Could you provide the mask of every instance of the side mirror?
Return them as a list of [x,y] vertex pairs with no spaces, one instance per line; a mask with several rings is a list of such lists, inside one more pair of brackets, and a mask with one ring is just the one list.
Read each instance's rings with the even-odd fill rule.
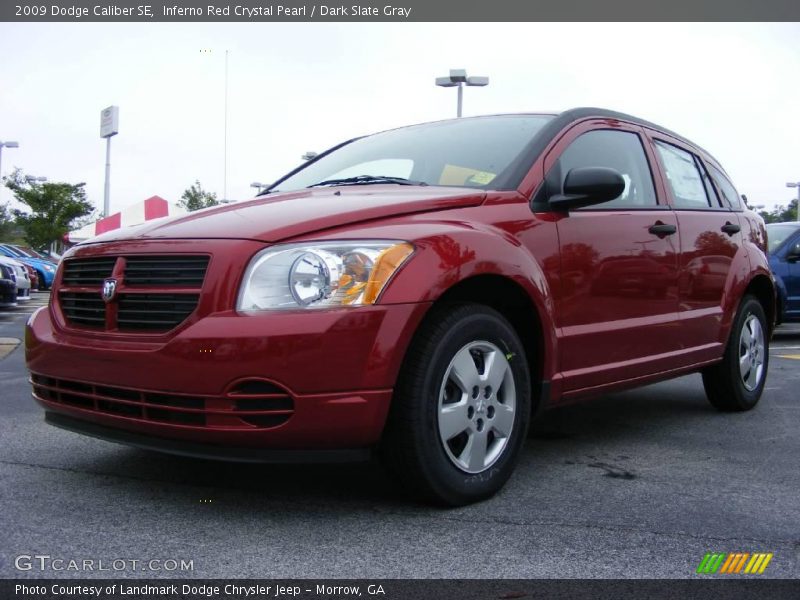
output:
[[548,203],[551,209],[558,211],[563,211],[598,204],[612,200],[620,196],[625,188],[625,181],[620,173],[613,169],[602,167],[580,167],[569,170],[565,179],[563,189],[563,194],[557,194],[549,198]]
[[800,261],[800,243],[794,245],[794,247],[787,253],[786,258],[787,262],[794,263]]

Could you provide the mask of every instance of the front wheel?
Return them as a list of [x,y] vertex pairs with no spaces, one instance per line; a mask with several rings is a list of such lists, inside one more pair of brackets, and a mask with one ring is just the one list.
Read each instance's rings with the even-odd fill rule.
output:
[[498,491],[510,477],[526,436],[530,412],[530,382],[525,351],[514,329],[501,314],[485,306],[467,304],[438,311],[429,316],[409,349],[396,389],[382,445],[382,453],[389,469],[407,486],[426,499],[442,504],[457,506],[484,499]]
[[704,370],[702,374],[705,391],[710,403],[720,411],[745,411],[754,408],[760,399],[765,383],[768,369],[769,353],[768,325],[763,307],[755,297],[747,295],[743,298],[735,319],[722,362]]

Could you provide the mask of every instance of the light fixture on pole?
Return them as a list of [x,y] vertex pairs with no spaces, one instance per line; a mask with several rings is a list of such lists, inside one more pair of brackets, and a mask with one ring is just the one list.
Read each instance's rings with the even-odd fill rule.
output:
[[26,175],[25,177],[25,181],[30,184],[47,182],[47,177],[30,175]]
[[790,188],[797,188],[797,196],[796,217],[796,221],[800,222],[800,182],[789,182],[785,185]]
[[19,148],[19,145],[17,141],[0,141],[0,178],[2,175],[2,167],[1,169],[2,161],[2,150],[4,147],[9,148]]
[[106,154],[105,173],[104,196],[104,205],[103,216],[106,217],[110,215],[110,158],[111,138],[118,133],[119,123],[119,107],[115,106],[111,106],[101,110],[101,120],[100,137],[106,139]]
[[467,76],[465,69],[451,69],[449,76],[441,77],[437,77],[435,80],[436,85],[442,87],[458,87],[457,102],[457,116],[459,119],[462,115],[463,95],[463,86],[478,87],[488,86],[489,82],[489,78],[484,76]]

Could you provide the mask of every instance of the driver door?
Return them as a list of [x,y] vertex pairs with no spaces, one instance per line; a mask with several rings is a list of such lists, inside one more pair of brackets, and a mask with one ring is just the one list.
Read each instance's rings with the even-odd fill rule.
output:
[[663,193],[658,193],[651,169],[652,151],[637,126],[614,122],[613,130],[606,121],[576,125],[554,149],[545,164],[549,181],[563,181],[570,169],[581,167],[608,167],[619,171],[626,183],[625,190],[618,198],[602,204],[570,211],[557,221],[560,251],[562,291],[557,313],[557,325],[560,338],[560,361],[565,393],[570,394],[664,370],[667,356],[680,350],[677,296],[679,236],[675,214],[663,200]]

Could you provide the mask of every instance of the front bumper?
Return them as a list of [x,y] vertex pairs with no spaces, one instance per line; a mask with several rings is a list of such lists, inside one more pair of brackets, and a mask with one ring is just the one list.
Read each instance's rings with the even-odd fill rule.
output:
[[229,449],[279,449],[308,450],[365,448],[379,441],[400,364],[415,329],[429,306],[425,304],[402,304],[328,310],[266,313],[258,316],[243,316],[230,311],[211,314],[180,330],[170,339],[133,341],[130,336],[91,335],[58,326],[49,307],[34,313],[26,329],[26,357],[34,385],[34,397],[49,412],[117,433],[98,437],[113,438],[141,439],[151,438],[153,448],[167,450],[164,441]]

